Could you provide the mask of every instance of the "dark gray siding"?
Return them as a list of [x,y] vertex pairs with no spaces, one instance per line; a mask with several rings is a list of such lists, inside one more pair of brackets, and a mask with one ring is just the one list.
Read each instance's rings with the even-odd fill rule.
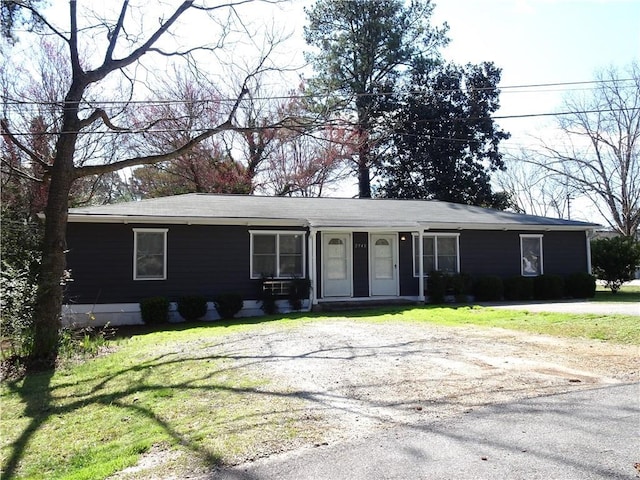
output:
[[543,248],[544,274],[568,275],[574,273],[587,271],[587,249],[585,232],[545,232],[543,238]]
[[[98,224],[70,223],[68,227],[68,266],[72,271],[73,280],[67,288],[67,301],[74,303],[137,303],[144,297],[162,295],[174,300],[183,295],[203,295],[210,299],[216,294],[226,292],[240,293],[245,299],[257,299],[260,280],[250,280],[250,235],[247,226],[237,226]],[[168,228],[167,239],[167,280],[133,281],[133,254],[134,228]]]
[[587,271],[586,248],[585,232],[581,231],[573,232],[549,232],[485,231],[462,231],[460,237],[460,271],[476,276],[492,274],[504,277],[517,276],[521,274],[520,255],[520,234],[543,234],[543,245],[544,273],[564,275]]
[[[587,258],[585,231],[565,232],[471,231],[472,230],[460,231],[460,271],[476,277],[487,275],[497,275],[505,278],[521,275],[520,254],[520,234],[542,234],[543,240],[544,274],[567,275],[578,272],[587,272]],[[400,295],[418,295],[418,279],[413,276],[412,265],[413,246],[410,233],[406,233],[407,241],[399,241],[400,283]]]
[[369,237],[367,232],[353,232],[353,293],[354,297],[369,297],[369,247],[368,243]]
[[405,296],[418,296],[418,278],[415,278],[413,274],[413,238],[411,232],[404,232],[399,234],[399,271],[400,295]]
[[[260,281],[250,279],[250,234],[247,226],[155,225],[70,223],[68,227],[68,267],[72,272],[73,281],[67,285],[66,301],[73,303],[136,303],[147,296],[164,295],[173,300],[182,295],[202,294],[209,298],[220,292],[238,292],[246,299],[257,299]],[[584,231],[568,232],[467,231],[460,231],[460,255],[461,271],[476,277],[489,274],[507,277],[520,275],[520,233],[538,233],[543,235],[544,273],[564,275],[587,271],[586,244]],[[133,281],[133,228],[167,228],[168,267],[166,280]],[[356,231],[353,235],[353,276],[354,296],[360,297],[369,295],[368,233]],[[412,256],[413,249],[411,232],[398,234],[399,254],[399,279],[401,295],[418,295],[418,279],[413,276]],[[318,234],[317,249],[317,296],[322,299],[321,274],[322,243]]]
[[462,231],[459,238],[460,260],[460,270],[473,276],[496,275],[503,277],[521,275],[520,262],[520,241],[519,232],[507,231]]

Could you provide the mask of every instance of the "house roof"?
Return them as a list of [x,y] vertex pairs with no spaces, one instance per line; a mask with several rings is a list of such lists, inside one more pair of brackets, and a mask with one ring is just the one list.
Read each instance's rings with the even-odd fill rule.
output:
[[598,224],[506,212],[480,207],[429,200],[372,199],[273,197],[239,195],[197,194],[181,195],[99,206],[93,206],[69,209],[69,222],[116,223],[213,224],[239,224],[253,226],[299,226],[316,228],[409,230],[416,229],[461,229],[588,230],[599,228]]

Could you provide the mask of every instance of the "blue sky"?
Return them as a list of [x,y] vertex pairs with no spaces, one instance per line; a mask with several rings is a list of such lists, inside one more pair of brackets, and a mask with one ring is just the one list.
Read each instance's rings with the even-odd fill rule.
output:
[[[588,81],[593,79],[596,71],[613,65],[621,68],[640,57],[640,0],[441,0],[435,4],[434,23],[449,22],[451,43],[444,56],[460,63],[490,60],[503,69],[501,86]],[[547,89],[503,90],[500,115],[511,115],[554,112],[561,109],[562,98],[568,88],[585,88],[581,87],[556,87]],[[553,121],[547,118],[540,120],[513,120],[502,124],[513,133],[512,143],[526,143],[526,136],[537,131],[539,126]]]

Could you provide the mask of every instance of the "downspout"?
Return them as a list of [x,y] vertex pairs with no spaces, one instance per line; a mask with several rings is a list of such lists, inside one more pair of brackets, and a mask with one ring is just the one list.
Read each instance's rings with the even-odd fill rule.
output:
[[423,238],[424,230],[420,227],[418,238],[419,238],[418,247],[418,252],[419,274],[419,302],[425,303],[424,281],[424,277],[423,250]]

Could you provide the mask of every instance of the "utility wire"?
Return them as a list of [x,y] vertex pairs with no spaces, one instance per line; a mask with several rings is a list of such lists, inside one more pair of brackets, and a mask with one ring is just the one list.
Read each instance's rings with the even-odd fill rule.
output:
[[[615,109],[611,108],[564,112],[554,112],[536,113],[481,117],[466,117],[441,119],[437,118],[420,120],[415,123],[419,124],[424,124],[442,122],[450,123],[455,122],[478,121],[488,118],[492,120],[519,119],[543,117],[549,117],[609,113],[631,112],[640,110],[640,106],[631,108],[623,108]],[[51,132],[43,131],[21,132],[10,132],[14,136],[30,136],[34,135],[50,136],[61,135],[67,133],[78,133],[81,135],[98,135],[111,134],[120,135],[143,134],[172,133],[199,133],[211,129],[206,127],[197,128],[194,127],[190,128],[162,128],[154,129],[108,130],[77,132]],[[251,127],[238,127],[245,131],[253,131],[294,130],[303,128],[303,125],[275,125],[273,126]],[[320,123],[317,127],[353,127],[358,125],[358,122],[341,121],[335,122]]]
[[[380,97],[397,95],[416,96],[427,94],[443,94],[461,91],[465,92],[474,91],[486,91],[495,90],[501,93],[537,93],[559,90],[537,90],[517,91],[523,89],[575,86],[584,85],[600,85],[610,83],[616,83],[637,82],[633,77],[626,79],[617,79],[582,81],[545,83],[489,87],[472,87],[448,89],[438,89],[425,91],[413,90],[395,92],[387,91],[383,92],[361,93],[350,94],[349,97],[357,98],[368,97]],[[223,103],[237,103],[237,98],[221,98],[208,99],[184,99],[134,100],[83,100],[79,102],[69,102],[65,105],[86,104],[89,109],[94,105],[154,105],[158,106],[167,105]],[[251,97],[252,101],[325,99],[333,97],[333,93],[319,93],[317,94],[295,94]],[[66,104],[62,101],[17,100],[3,95],[1,97],[6,106],[56,106],[61,108]],[[631,88],[635,85],[623,86],[625,88]]]

